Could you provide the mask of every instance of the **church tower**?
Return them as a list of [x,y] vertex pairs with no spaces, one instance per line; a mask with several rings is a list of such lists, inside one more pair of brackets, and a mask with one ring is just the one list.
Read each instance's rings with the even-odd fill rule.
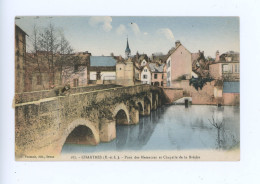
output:
[[125,51],[125,59],[128,59],[131,54],[131,49],[130,51],[128,40],[128,36],[127,38],[127,43]]

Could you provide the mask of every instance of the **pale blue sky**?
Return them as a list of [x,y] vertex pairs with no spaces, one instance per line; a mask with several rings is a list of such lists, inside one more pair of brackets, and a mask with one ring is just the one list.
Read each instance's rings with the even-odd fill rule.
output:
[[126,38],[128,34],[130,48],[133,55],[137,52],[150,54],[157,52],[167,53],[170,48],[173,47],[176,40],[180,40],[183,45],[191,52],[196,52],[199,50],[203,50],[206,56],[210,56],[214,57],[217,49],[222,53],[231,50],[239,52],[239,17],[37,17],[20,17],[22,18],[15,21],[29,36],[32,34],[33,25],[36,24],[39,28],[44,27],[51,22],[58,30],[62,30],[67,38],[70,42],[75,51],[88,51],[92,53],[92,55],[108,55],[112,52],[116,55],[120,55],[124,56],[124,52],[126,45]]

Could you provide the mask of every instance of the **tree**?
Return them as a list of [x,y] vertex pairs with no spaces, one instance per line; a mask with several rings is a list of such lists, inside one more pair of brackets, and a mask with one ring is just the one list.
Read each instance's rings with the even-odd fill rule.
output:
[[[63,33],[60,33],[60,39],[59,56],[56,61],[56,65],[60,73],[60,86],[62,83],[63,74],[66,72],[63,72],[66,66],[71,65],[72,57],[73,50],[68,41],[65,37]],[[71,64],[68,64],[69,63]]]
[[[47,88],[52,88],[56,85],[55,82],[55,73],[59,73],[59,85],[62,85],[63,77],[71,74],[65,71],[65,70],[69,68],[73,68],[75,64],[79,64],[82,58],[80,56],[76,56],[73,52],[73,49],[63,33],[57,30],[53,24],[49,24],[48,26],[40,30],[34,24],[33,32],[33,36],[30,38],[32,42],[32,52],[34,57],[30,58],[37,66],[38,71],[42,79],[43,78],[43,74],[47,69],[49,86]],[[43,89],[47,89],[43,82]],[[70,76],[66,76],[67,79]]]
[[54,87],[55,81],[55,73],[54,58],[57,53],[59,47],[58,38],[56,31],[53,25],[50,23],[48,27],[47,26],[41,34],[40,32],[39,43],[40,49],[41,51],[45,51],[44,53],[46,60],[47,58],[48,66],[48,71],[50,79],[49,78],[49,83],[51,87]]
[[192,85],[198,92],[199,87],[202,91],[202,88],[207,84],[205,83],[210,82],[214,79],[210,78],[201,78],[203,77],[194,78],[192,77],[189,81],[189,85]]
[[[37,28],[36,29],[36,25],[34,25],[33,30],[33,41],[32,39],[33,43],[33,53],[35,53],[34,55],[37,65],[38,70],[41,78],[42,80],[43,76],[41,70],[41,69],[38,56],[37,51],[38,53],[39,46],[38,37],[39,39],[38,34],[39,32]],[[44,83],[43,82],[42,84],[44,91],[45,89]]]

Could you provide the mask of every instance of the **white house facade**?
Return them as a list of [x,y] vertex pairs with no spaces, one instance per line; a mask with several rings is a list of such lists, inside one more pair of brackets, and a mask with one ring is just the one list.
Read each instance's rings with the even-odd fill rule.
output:
[[141,74],[141,83],[144,84],[151,84],[151,72],[147,66],[145,66],[142,71]]

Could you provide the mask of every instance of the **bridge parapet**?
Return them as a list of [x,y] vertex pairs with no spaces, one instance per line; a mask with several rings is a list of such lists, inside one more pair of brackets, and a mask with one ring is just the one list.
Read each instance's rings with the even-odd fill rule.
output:
[[[49,90],[35,91],[31,92],[17,93],[15,95],[15,104],[22,103],[23,103],[40,100],[41,99],[54,97],[63,95],[59,94],[58,90],[60,90],[60,88],[54,88],[56,89]],[[117,87],[119,87],[119,85],[112,84],[108,84],[106,85],[98,85],[92,86],[76,87],[72,87],[68,92],[68,94],[72,94],[86,92],[98,90],[107,89]]]

